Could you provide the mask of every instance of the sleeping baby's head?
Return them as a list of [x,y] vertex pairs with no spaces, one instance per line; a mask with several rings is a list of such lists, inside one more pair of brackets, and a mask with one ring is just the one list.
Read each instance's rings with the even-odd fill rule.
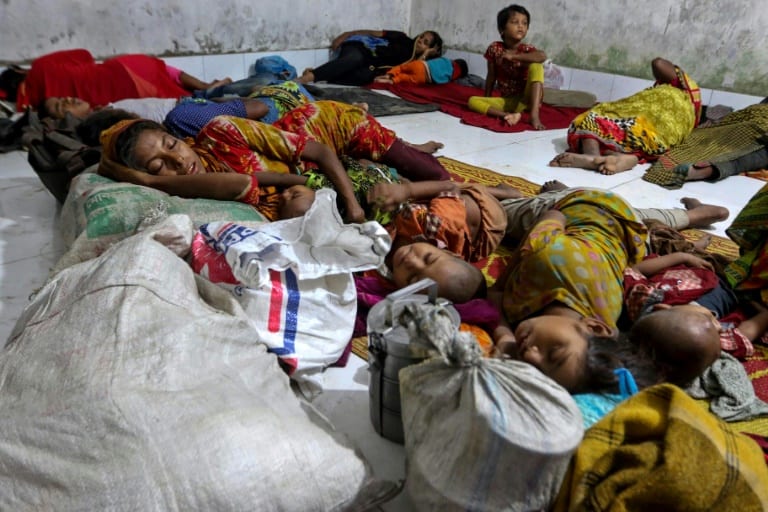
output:
[[438,284],[438,295],[456,303],[463,303],[477,297],[485,295],[486,289],[485,278],[480,270],[452,253],[425,242],[415,242],[395,248],[388,258],[388,262],[391,267],[393,281],[398,288],[402,288],[425,278],[432,278]]
[[315,198],[315,191],[303,185],[295,185],[286,189],[279,195],[278,211],[278,219],[288,219],[303,216],[309,209],[313,203]]

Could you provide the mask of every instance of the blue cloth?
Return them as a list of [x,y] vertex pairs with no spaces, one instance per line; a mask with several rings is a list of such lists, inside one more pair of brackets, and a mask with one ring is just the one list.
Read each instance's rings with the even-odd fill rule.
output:
[[732,312],[738,304],[737,298],[729,284],[720,278],[717,286],[713,289],[700,297],[693,302],[715,313],[717,319],[722,318]]
[[379,37],[366,35],[354,35],[347,37],[344,42],[359,42],[374,55],[376,55],[376,48],[383,46],[388,46],[389,42],[387,39]]
[[226,115],[245,118],[247,114],[244,102],[238,99],[222,102],[214,102],[209,100],[197,98],[183,98],[179,104],[166,115],[164,124],[171,134],[180,138],[196,136],[205,124],[215,117],[221,115]]
[[618,394],[584,393],[573,395],[573,398],[579,408],[582,415],[585,430],[589,428],[595,423],[614,409],[625,398]]
[[450,82],[453,75],[453,60],[443,57],[438,57],[431,59],[425,61],[428,67],[432,83],[441,84]]
[[277,55],[273,55],[257,59],[254,65],[254,72],[250,77],[272,75],[276,81],[291,80],[297,77],[297,72],[294,66],[290,65],[285,59]]
[[624,399],[637,393],[638,392],[638,388],[632,373],[628,369],[621,367],[623,368],[617,368],[613,371],[618,380],[619,390],[620,394]]

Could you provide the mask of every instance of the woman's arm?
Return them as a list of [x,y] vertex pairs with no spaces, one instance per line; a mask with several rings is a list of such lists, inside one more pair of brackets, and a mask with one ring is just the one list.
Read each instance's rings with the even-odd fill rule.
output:
[[654,275],[663,270],[673,266],[685,264],[685,265],[696,268],[705,268],[710,270],[714,270],[712,264],[707,261],[692,254],[680,252],[677,252],[653,258],[646,259],[632,267],[636,271],[641,273],[647,277]]
[[263,102],[257,99],[242,99],[246,110],[246,115],[248,119],[258,120],[267,115],[269,111],[269,107]]
[[346,220],[349,222],[365,222],[365,215],[364,211],[358,202],[354,194],[354,189],[351,181],[335,152],[329,147],[324,144],[314,141],[307,141],[303,151],[299,156],[303,159],[313,161],[317,163],[320,171],[327,176],[334,185],[335,190],[345,203],[346,207]]
[[190,175],[168,176],[156,176],[115,163],[102,158],[97,173],[119,182],[124,182],[153,188],[173,195],[190,198],[201,198],[223,200],[236,200],[251,184],[252,178],[248,175],[233,173],[217,173]]

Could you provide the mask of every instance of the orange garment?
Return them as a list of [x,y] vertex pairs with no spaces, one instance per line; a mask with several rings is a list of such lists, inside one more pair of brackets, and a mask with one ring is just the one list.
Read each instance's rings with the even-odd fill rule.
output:
[[[473,262],[483,259],[496,249],[504,236],[507,223],[507,216],[499,201],[487,192],[486,186],[462,182],[460,194],[444,193],[426,202],[407,204],[400,210],[387,228],[392,237],[405,237],[414,242],[423,241],[431,242],[442,248],[450,251],[466,261]],[[460,195],[467,195],[477,203],[480,211],[480,221],[475,239],[472,239],[467,222],[467,213],[465,203]]]
[[425,84],[429,82],[428,77],[428,70],[426,62],[420,60],[416,60],[395,66],[388,71],[387,74],[392,80],[394,84],[399,84],[403,83],[408,84]]
[[122,99],[151,97],[170,98],[177,98],[190,95],[187,91],[177,84],[169,74],[164,61],[155,57],[141,54],[125,55],[110,58],[101,63],[96,62],[90,52],[84,49],[76,49],[55,52],[45,55],[34,60],[29,71],[17,92],[17,109],[21,111],[28,106],[35,108],[48,97],[77,97],[95,105],[105,105]]

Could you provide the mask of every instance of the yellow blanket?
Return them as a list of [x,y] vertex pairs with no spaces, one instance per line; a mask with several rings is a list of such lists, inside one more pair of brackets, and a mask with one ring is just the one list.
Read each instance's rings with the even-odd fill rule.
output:
[[680,388],[666,384],[648,388],[624,402],[586,432],[585,437],[573,459],[558,496],[554,511],[666,511],[768,511],[768,471],[760,448],[749,438],[732,430],[728,425],[703,409]]

